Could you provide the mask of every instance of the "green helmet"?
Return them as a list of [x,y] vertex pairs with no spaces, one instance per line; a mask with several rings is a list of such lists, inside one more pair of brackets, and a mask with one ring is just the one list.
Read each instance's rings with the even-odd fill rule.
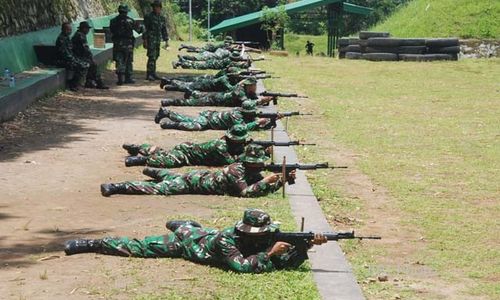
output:
[[248,132],[246,125],[238,124],[232,127],[226,132],[225,136],[232,140],[237,141],[243,141],[247,139],[249,135]]
[[257,209],[248,209],[244,211],[243,219],[235,224],[235,230],[249,234],[256,233],[270,233],[275,232],[279,230],[279,223],[272,223],[269,214],[261,210]]
[[243,113],[255,113],[256,111],[256,102],[251,100],[247,100],[243,101],[240,111]]
[[255,144],[251,144],[246,147],[245,152],[245,153],[240,156],[239,159],[240,161],[248,163],[262,163],[266,162],[269,158],[266,154],[264,147],[260,145]]
[[118,12],[121,13],[128,13],[130,10],[128,5],[126,4],[120,4],[118,8]]
[[257,79],[254,77],[250,77],[248,78],[247,78],[241,81],[240,84],[244,86],[254,85],[257,84]]

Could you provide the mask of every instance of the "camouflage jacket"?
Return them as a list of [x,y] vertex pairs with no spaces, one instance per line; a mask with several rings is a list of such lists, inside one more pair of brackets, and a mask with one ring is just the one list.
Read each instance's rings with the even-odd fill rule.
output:
[[267,254],[270,245],[264,249],[245,249],[238,241],[238,237],[234,227],[227,228],[222,231],[208,228],[199,228],[189,225],[185,225],[178,228],[173,234],[169,235],[169,241],[180,243],[182,250],[182,256],[187,259],[195,262],[219,265],[224,265],[235,272],[244,273],[259,273],[271,271],[278,269],[293,268],[300,266],[307,258],[307,254],[296,256],[286,254],[270,258]]
[[110,21],[110,29],[112,36],[114,51],[132,51],[134,47],[135,42],[135,38],[133,32],[134,30],[139,33],[141,33],[142,29],[136,27],[134,19],[127,16],[119,15]]
[[188,183],[191,191],[196,194],[229,195],[239,197],[260,197],[276,191],[283,185],[280,182],[271,184],[264,182],[260,172],[253,173],[247,172],[242,163],[234,163],[223,168],[214,171],[210,170],[194,170],[184,174],[181,176],[184,181]]
[[237,124],[246,124],[248,131],[253,131],[263,129],[269,129],[270,127],[266,126],[260,127],[256,119],[254,121],[246,122],[241,112],[241,108],[237,107],[229,111],[213,111],[209,110],[201,112],[199,116],[206,117],[209,127],[213,129],[219,129],[223,130],[228,129]]
[[227,46],[225,42],[221,42],[217,43],[208,43],[204,45],[204,46],[200,48],[201,52],[206,51],[210,52],[214,52],[218,50],[219,49],[225,49]]
[[63,61],[68,62],[77,60],[74,55],[73,52],[73,46],[70,39],[70,36],[64,33],[61,33],[58,37],[56,41],[56,56],[58,61]]
[[229,152],[227,143],[225,138],[221,138],[219,139],[211,140],[207,142],[197,144],[188,142],[177,145],[170,151],[166,153],[176,156],[181,153],[191,165],[205,165],[212,166],[228,165],[234,163],[238,157],[237,155],[232,156]]
[[71,40],[72,42],[73,51],[74,55],[81,59],[86,60],[92,60],[93,56],[89,46],[88,43],[86,34],[83,33],[79,31],[77,31],[74,35]]
[[161,43],[161,41],[168,41],[168,34],[166,24],[166,19],[163,15],[159,15],[153,12],[151,12],[144,17],[145,32],[143,37],[148,41],[148,45],[156,45]]
[[231,54],[231,52],[223,48],[219,48],[221,49],[217,49],[215,52],[205,51],[198,54],[196,56],[198,60],[223,59],[229,57]]
[[218,81],[213,83],[223,83],[225,87],[229,88],[231,90],[227,92],[222,92],[214,93],[206,95],[195,91],[192,95],[193,98],[209,97],[215,100],[216,102],[221,103],[221,106],[228,106],[237,107],[241,106],[244,101],[248,100],[252,100],[257,101],[257,104],[260,104],[256,95],[248,96],[245,91],[244,87],[240,85],[232,86],[229,82],[226,77],[222,77],[218,79]]

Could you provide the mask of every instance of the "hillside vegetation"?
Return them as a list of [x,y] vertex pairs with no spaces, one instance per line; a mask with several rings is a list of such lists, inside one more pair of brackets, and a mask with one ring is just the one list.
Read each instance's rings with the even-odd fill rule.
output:
[[500,1],[488,0],[479,0],[475,1],[465,0],[414,0],[403,7],[396,12],[386,20],[372,29],[376,31],[389,31],[393,36],[400,37],[448,37],[473,38],[500,38]]

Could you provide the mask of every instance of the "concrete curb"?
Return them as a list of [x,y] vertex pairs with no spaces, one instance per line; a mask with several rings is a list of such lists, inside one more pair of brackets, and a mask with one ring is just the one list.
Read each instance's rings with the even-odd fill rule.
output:
[[[319,291],[322,299],[347,300],[360,300],[365,299],[350,266],[337,242],[329,242],[329,243],[313,248],[309,255],[312,266],[313,276]],[[297,170],[297,182],[293,185],[287,187],[287,193],[296,222],[300,225],[302,216],[305,218],[305,222],[304,231],[332,231],[321,209],[309,183],[303,171]],[[285,155],[288,163],[297,163],[298,159],[293,147],[275,147],[273,151],[278,164]],[[274,140],[282,142],[287,142],[291,140],[280,121],[274,132]],[[259,81],[259,92],[264,90],[263,83]],[[276,107],[267,107],[266,111],[276,111]]]

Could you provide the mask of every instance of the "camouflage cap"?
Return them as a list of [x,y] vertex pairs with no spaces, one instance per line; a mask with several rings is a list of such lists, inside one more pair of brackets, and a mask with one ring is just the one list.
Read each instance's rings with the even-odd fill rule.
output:
[[162,7],[163,5],[162,1],[160,0],[154,0],[153,2],[152,0],[151,6],[154,7]]
[[118,8],[118,12],[121,13],[128,13],[130,10],[128,5],[126,4],[120,4]]
[[232,127],[226,132],[225,136],[232,140],[238,141],[242,141],[247,139],[249,135],[248,132],[246,125],[238,124]]
[[256,111],[256,105],[255,101],[249,100],[245,100],[247,101],[243,101],[240,111],[244,113],[255,113]]
[[244,213],[242,221],[237,222],[235,226],[236,230],[249,234],[256,233],[263,233],[274,232],[279,230],[279,224],[275,223],[272,223],[269,214],[261,210],[257,209],[247,209]]
[[240,84],[244,86],[254,85],[257,84],[257,79],[254,77],[250,77],[248,78],[247,78],[241,81]]
[[266,154],[264,147],[260,145],[255,144],[251,144],[246,147],[245,152],[244,154],[243,154],[239,157],[240,161],[248,163],[262,163],[266,162],[269,158]]

